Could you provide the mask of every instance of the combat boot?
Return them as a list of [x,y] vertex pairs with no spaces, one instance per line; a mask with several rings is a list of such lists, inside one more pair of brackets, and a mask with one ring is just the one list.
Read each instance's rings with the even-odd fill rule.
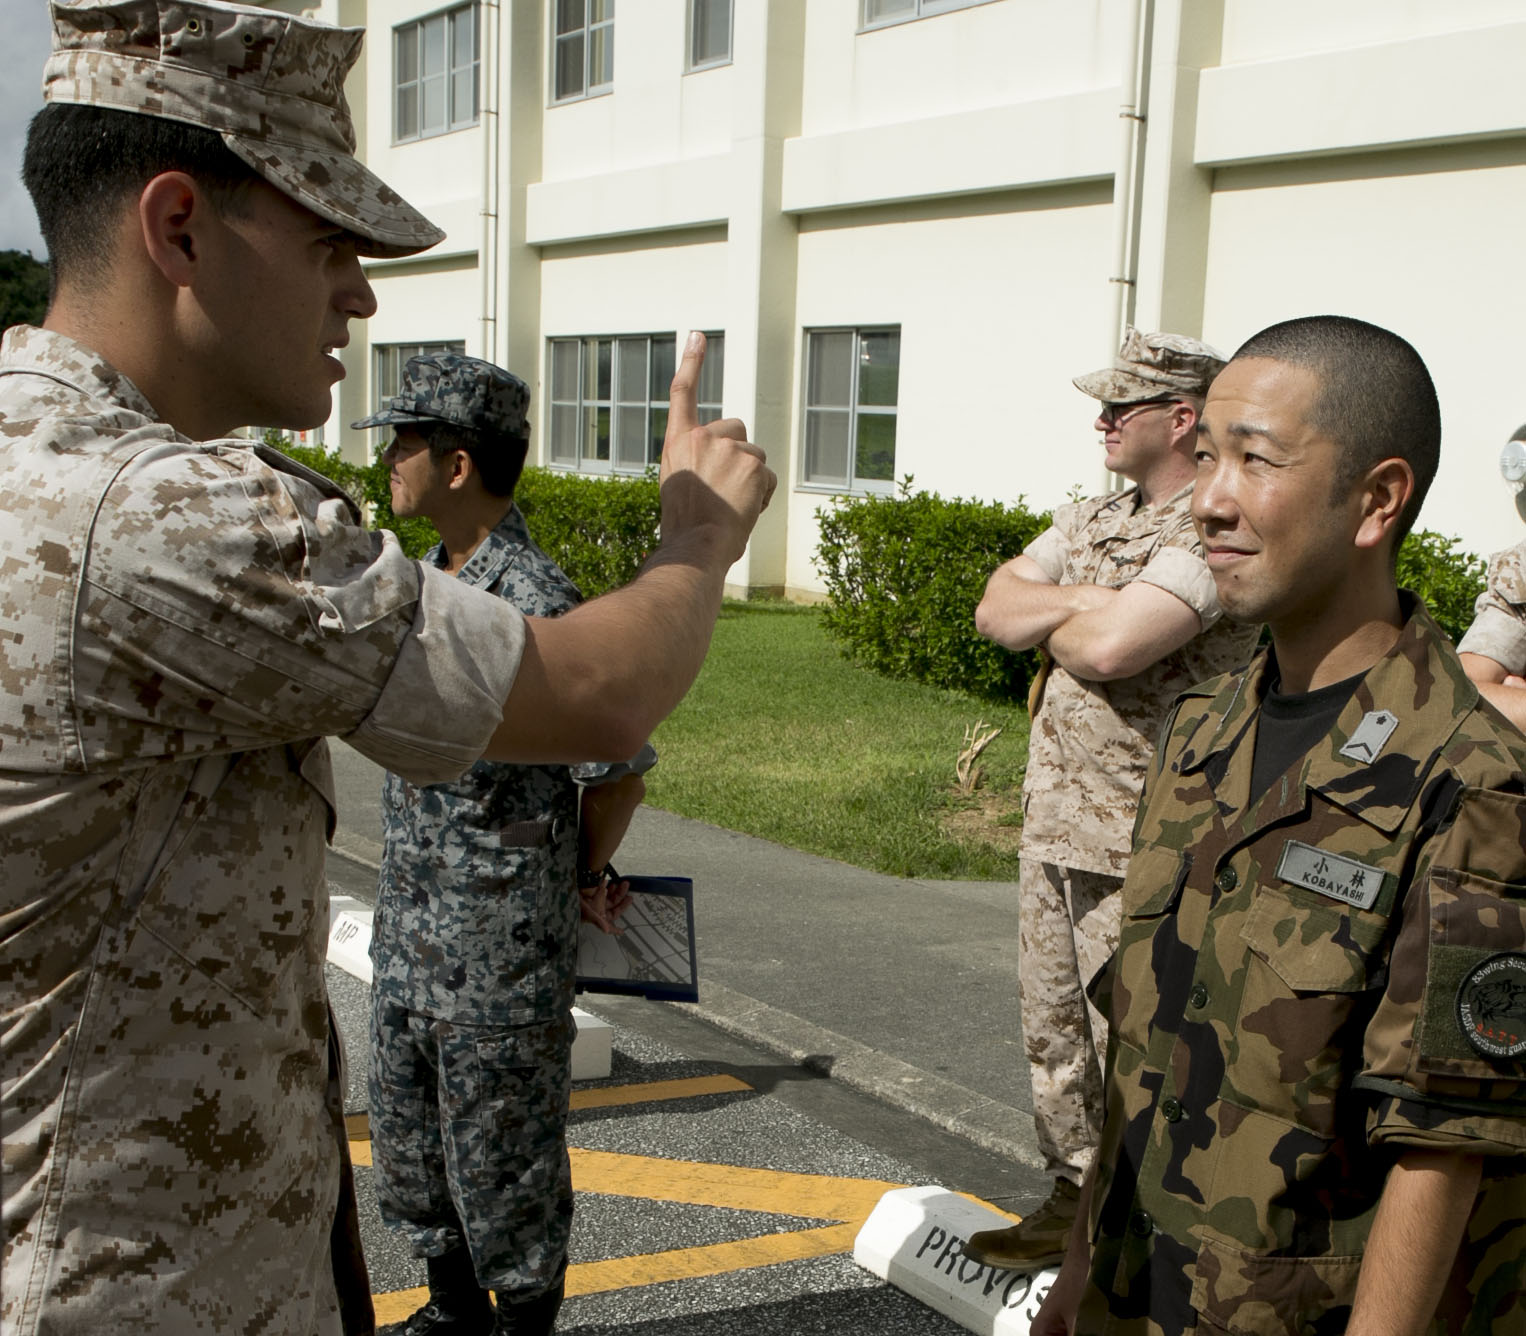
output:
[[514,1301],[513,1296],[501,1291],[496,1293],[497,1307],[497,1320],[492,1336],[550,1336],[554,1329],[558,1313],[563,1301],[565,1282],[565,1270],[552,1287],[533,1298]]
[[994,1268],[1030,1272],[1059,1263],[1066,1253],[1072,1226],[1078,1213],[1079,1189],[1067,1180],[1057,1179],[1048,1199],[1014,1226],[977,1232],[964,1244],[964,1256]]
[[377,1336],[493,1336],[496,1329],[494,1312],[488,1293],[477,1285],[469,1254],[464,1247],[458,1247],[440,1256],[426,1259],[429,1278],[430,1300],[403,1323],[381,1328]]

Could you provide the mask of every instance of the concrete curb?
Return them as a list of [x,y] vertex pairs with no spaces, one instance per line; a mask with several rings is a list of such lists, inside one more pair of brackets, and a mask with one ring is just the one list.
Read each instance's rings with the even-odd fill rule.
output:
[[1032,1116],[901,1061],[875,1049],[703,978],[700,983],[701,1003],[666,1003],[752,1044],[779,1055],[920,1118],[1006,1158],[1041,1170],[1044,1164],[1032,1126]]

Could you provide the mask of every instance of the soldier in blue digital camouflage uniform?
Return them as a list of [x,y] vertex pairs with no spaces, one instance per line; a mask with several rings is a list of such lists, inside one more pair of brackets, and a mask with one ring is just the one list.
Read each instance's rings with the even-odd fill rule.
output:
[[[549,1333],[561,1303],[573,1202],[565,1135],[569,1099],[575,954],[580,912],[609,929],[625,888],[607,885],[606,867],[645,789],[640,776],[656,759],[649,745],[629,765],[527,766],[480,762],[458,781],[419,787],[389,772],[383,789],[384,848],[374,928],[370,1111],[376,1186],[383,1218],[402,1229],[428,1265],[431,1299],[398,1330],[409,1336]],[[550,617],[576,606],[581,596],[563,572],[532,541],[512,496],[526,455],[527,386],[515,376],[477,358],[448,355],[410,359],[397,397],[356,427],[393,426],[397,435],[386,451],[394,513],[429,517],[443,538],[424,560],[512,603],[524,613]]]

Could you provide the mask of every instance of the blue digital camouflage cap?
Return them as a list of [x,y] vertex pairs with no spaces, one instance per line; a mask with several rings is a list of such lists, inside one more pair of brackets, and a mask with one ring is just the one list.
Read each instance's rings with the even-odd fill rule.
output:
[[399,393],[388,400],[384,409],[351,425],[356,429],[393,425],[426,425],[443,422],[481,434],[485,439],[502,436],[523,437],[527,431],[528,386],[517,376],[488,362],[458,353],[410,357],[403,372]]

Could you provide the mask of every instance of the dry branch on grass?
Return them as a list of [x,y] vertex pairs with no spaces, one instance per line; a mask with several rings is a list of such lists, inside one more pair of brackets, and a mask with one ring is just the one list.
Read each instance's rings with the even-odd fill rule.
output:
[[991,728],[985,732],[989,725],[978,719],[974,724],[965,728],[963,741],[964,745],[956,760],[956,779],[959,792],[966,795],[973,793],[983,778],[985,768],[976,764],[980,755],[1003,731],[1001,727]]

